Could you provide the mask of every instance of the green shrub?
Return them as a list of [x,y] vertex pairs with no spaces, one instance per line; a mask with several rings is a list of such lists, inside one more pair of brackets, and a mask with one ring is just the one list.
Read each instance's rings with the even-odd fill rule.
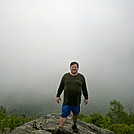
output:
[[10,116],[6,113],[6,109],[5,108],[4,109],[2,105],[0,108],[0,129],[6,128],[7,127],[12,129],[25,123],[32,120],[32,118],[25,118],[25,116],[19,116],[15,114]]
[[110,118],[106,116],[100,115],[102,114],[94,113],[96,114],[91,114],[93,115],[83,117],[82,120],[83,121],[87,123],[91,123],[99,127],[103,128],[107,128],[110,124]]
[[129,126],[126,124],[113,124],[109,126],[108,129],[115,132],[117,134],[134,134],[134,125]]

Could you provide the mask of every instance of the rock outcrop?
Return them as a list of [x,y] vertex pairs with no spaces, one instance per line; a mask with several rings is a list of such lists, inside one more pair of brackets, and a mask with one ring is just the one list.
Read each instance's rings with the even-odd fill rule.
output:
[[[48,115],[47,115],[38,119],[34,120],[30,122],[25,123],[25,124],[20,126],[16,128],[10,132],[6,132],[9,134],[51,134],[58,128],[58,124],[60,116],[57,114],[50,114]],[[79,131],[79,134],[115,134],[115,133],[108,130],[102,129],[92,124],[90,124],[83,122],[79,120],[78,119],[78,123],[77,123]],[[74,134],[74,133],[71,128],[72,124],[72,120],[71,116],[69,116],[67,121],[65,125],[64,124],[63,132],[66,134]]]

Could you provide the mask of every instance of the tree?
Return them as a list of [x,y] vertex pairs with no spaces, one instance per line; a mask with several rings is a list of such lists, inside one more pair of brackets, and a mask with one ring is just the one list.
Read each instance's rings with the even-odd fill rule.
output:
[[134,103],[132,102],[131,104],[127,103],[126,106],[127,109],[129,113],[129,115],[132,115],[134,110]]
[[126,104],[126,109],[127,107],[128,112],[129,116],[128,114],[129,117],[127,125],[128,124],[129,125],[134,124],[134,103],[132,102],[131,104],[129,103]]
[[0,130],[4,128],[8,127],[12,129],[25,123],[26,122],[33,120],[33,118],[27,118],[23,116],[19,116],[15,114],[11,115],[11,116],[6,113],[6,109],[2,106],[0,106]]
[[5,108],[2,106],[0,106],[0,113],[6,113],[6,108]]
[[126,123],[128,118],[128,116],[126,112],[124,110],[124,106],[119,102],[121,101],[115,100],[114,100],[110,102],[110,110],[107,114],[108,118],[109,116],[111,120],[111,123],[116,123],[114,124],[122,123]]

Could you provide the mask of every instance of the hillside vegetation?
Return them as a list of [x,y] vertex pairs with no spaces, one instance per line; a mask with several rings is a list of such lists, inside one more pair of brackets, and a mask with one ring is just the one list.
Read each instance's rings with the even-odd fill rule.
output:
[[119,102],[121,101],[115,100],[114,100],[110,102],[110,107],[109,112],[104,115],[105,114],[95,113],[88,116],[83,115],[85,114],[81,114],[79,115],[79,119],[80,119],[85,122],[94,124],[95,125],[102,128],[108,129],[115,132],[117,134],[134,134],[134,118],[133,105],[127,105],[127,108],[129,112],[128,113],[124,111],[124,106]]
[[[128,110],[128,112],[125,112],[124,107],[118,100],[114,100],[110,102],[110,106],[109,110],[105,115],[100,113],[96,113],[89,115],[85,115],[81,113],[79,115],[79,119],[87,123],[90,123],[102,128],[107,129],[108,129],[115,132],[117,134],[133,134],[134,132],[134,118],[133,105],[127,105],[126,107]],[[7,113],[6,108],[5,108],[2,106],[0,106],[0,128],[1,130],[5,128],[9,128],[13,129],[18,126],[19,126],[36,118],[38,117],[33,117],[29,118],[24,115],[19,116],[14,113],[15,114],[9,115]]]

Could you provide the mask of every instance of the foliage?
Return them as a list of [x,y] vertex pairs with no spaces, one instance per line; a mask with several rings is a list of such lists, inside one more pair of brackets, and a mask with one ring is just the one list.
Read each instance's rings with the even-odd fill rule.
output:
[[126,112],[124,110],[124,106],[119,102],[121,101],[115,100],[114,100],[110,102],[110,110],[107,114],[107,116],[111,119],[111,123],[115,124],[122,123],[126,123],[127,122],[128,116]]
[[[124,106],[119,102],[121,101],[115,100],[114,100],[110,102],[110,108],[109,112],[105,115],[100,114],[96,113],[89,116],[85,116],[85,115],[81,113],[79,117],[79,119],[80,119],[85,122],[89,123],[93,123],[95,125],[99,127],[108,129],[115,132],[117,134],[133,134],[134,132],[134,113],[131,111],[128,115],[124,110]],[[130,108],[133,109],[133,107]]]
[[129,125],[126,124],[113,124],[109,126],[108,129],[113,131],[117,134],[133,134],[134,132],[134,125],[127,126]]
[[79,119],[81,120],[86,117],[83,113],[79,113],[78,118]]
[[101,114],[96,113],[94,114],[93,114],[89,116],[83,116],[83,118],[81,120],[88,123],[91,123],[99,127],[106,128],[110,125],[110,118],[106,116],[101,115]]
[[[133,134],[134,132],[134,114],[132,110],[133,108],[132,106],[128,115],[128,113],[124,111],[124,106],[118,100],[114,100],[110,102],[110,107],[109,112],[105,115],[101,115],[103,114],[96,113],[89,115],[88,116],[81,113],[79,114],[78,118],[83,121],[89,123],[91,123],[99,127],[103,128],[108,129],[115,132],[117,134]],[[6,128],[8,127],[12,129],[25,123],[26,122],[33,120],[35,118],[26,118],[26,116],[24,115],[19,116],[15,114],[13,114],[9,116],[7,113],[6,108],[5,108],[2,106],[0,106],[0,129]],[[25,111],[28,112],[30,111]]]
[[6,113],[6,108],[5,108],[2,106],[0,106],[0,113]]
[[6,113],[6,109],[2,106],[0,106],[0,129],[7,128],[11,128],[12,129],[25,123],[26,122],[33,120],[31,119],[33,118],[25,118],[25,116],[18,116],[15,114],[14,114],[10,116]]

